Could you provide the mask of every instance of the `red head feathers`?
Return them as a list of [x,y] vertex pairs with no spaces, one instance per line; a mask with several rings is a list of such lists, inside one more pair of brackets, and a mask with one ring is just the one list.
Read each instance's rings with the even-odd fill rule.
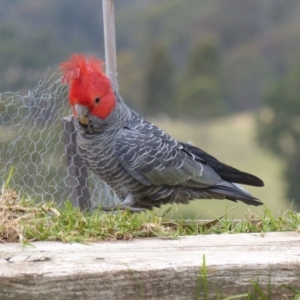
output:
[[109,79],[102,70],[103,62],[93,57],[88,58],[81,54],[73,54],[68,60],[60,64],[60,67],[64,73],[61,83],[69,85],[70,89],[69,94],[69,101],[74,111],[74,115],[76,116],[75,104],[78,104],[86,107],[91,114],[102,119],[107,118],[116,105],[116,101],[112,87]]

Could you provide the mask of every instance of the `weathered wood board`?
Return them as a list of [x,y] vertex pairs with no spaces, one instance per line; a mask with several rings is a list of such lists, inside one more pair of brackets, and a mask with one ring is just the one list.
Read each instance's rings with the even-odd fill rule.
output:
[[[84,299],[88,300],[101,299],[203,299],[203,290],[199,281],[199,274],[204,253],[206,259],[208,283],[208,299],[216,299],[216,293],[222,294],[223,297],[247,292],[251,286],[251,280],[258,280],[261,286],[268,290],[270,281],[272,295],[272,299],[282,299],[291,292],[279,286],[285,284],[300,289],[300,233],[294,232],[281,233],[251,234],[192,236],[180,238],[176,240],[156,239],[137,239],[130,241],[106,242],[87,245],[81,244],[66,244],[58,242],[35,242],[33,247],[27,246],[23,250],[21,244],[0,244],[0,299],[36,300],[43,299],[59,300],[64,299]],[[200,287],[200,297],[196,297]]]

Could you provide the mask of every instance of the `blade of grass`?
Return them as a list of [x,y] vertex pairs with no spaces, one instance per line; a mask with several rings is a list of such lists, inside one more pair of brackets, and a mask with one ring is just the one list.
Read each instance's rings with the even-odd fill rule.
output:
[[244,297],[248,298],[249,294],[239,294],[241,295],[236,295],[224,298],[223,300],[230,300],[235,299],[246,298]]
[[12,166],[8,175],[8,177],[5,183],[3,188],[6,189],[8,188],[13,174],[14,172],[14,165],[13,168]]
[[208,288],[207,277],[206,260],[205,254],[203,254],[203,256],[202,271],[204,290],[204,294],[205,300],[208,299]]

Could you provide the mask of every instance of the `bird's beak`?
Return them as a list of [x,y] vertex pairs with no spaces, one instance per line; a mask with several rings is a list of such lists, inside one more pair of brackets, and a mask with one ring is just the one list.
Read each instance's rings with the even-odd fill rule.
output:
[[74,108],[76,116],[80,124],[81,123],[83,125],[88,125],[89,121],[87,115],[89,111],[87,107],[79,104],[75,104]]

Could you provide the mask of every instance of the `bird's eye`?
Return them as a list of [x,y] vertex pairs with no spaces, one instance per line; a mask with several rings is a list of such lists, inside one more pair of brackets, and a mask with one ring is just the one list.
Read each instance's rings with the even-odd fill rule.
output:
[[95,103],[99,103],[101,99],[99,98],[101,97],[96,97],[95,99]]

